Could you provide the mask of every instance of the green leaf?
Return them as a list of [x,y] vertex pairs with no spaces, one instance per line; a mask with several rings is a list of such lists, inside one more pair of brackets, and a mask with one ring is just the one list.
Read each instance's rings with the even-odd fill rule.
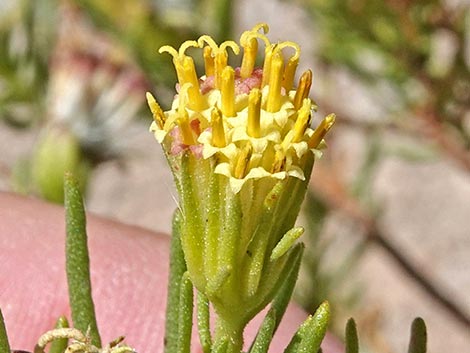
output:
[[330,316],[330,310],[328,302],[324,302],[319,307],[313,316],[309,316],[305,322],[301,325],[289,344],[284,353],[309,353],[318,352],[322,341],[325,336]]
[[[48,353],[64,353],[64,352],[67,347],[68,343],[68,339],[66,338],[61,338],[53,341],[50,346]],[[68,328],[69,324],[65,316],[61,316],[57,321],[55,327],[56,328]]]
[[354,319],[350,318],[347,323],[345,333],[345,341],[346,339],[345,346],[345,353],[358,353],[359,351],[359,347],[357,331],[356,326]]
[[408,353],[426,353],[427,349],[427,332],[425,323],[423,319],[418,317],[414,319],[411,328],[411,334],[409,346]]
[[3,316],[1,310],[0,311],[0,353],[11,353],[7,334]]
[[189,277],[189,273],[185,272],[181,279],[179,302],[178,332],[177,341],[177,346],[176,353],[190,353],[190,348],[192,327],[193,305],[193,286],[191,281]]
[[184,254],[181,247],[180,235],[182,218],[180,210],[176,210],[173,217],[173,222],[172,235],[170,249],[169,282],[168,288],[166,314],[165,335],[165,345],[164,349],[165,353],[176,353],[177,346],[178,328],[179,308],[180,288],[182,276],[186,271],[186,264],[184,258]]
[[74,327],[83,332],[89,332],[93,346],[101,347],[101,341],[97,325],[91,286],[88,248],[87,244],[86,221],[86,217],[82,199],[76,179],[70,174],[66,173],[64,181],[65,191],[66,233],[66,270],[72,319]]
[[284,255],[291,247],[300,236],[304,233],[304,229],[301,227],[295,227],[286,232],[286,233],[277,244],[273,250],[270,257],[270,261],[274,261]]
[[278,291],[271,304],[271,308],[275,310],[276,318],[276,324],[274,329],[274,333],[276,331],[279,325],[286,310],[292,295],[297,280],[302,258],[304,248],[304,244],[299,244],[298,247],[299,249],[290,270],[286,276],[284,281],[281,285]]
[[202,293],[198,291],[197,302],[197,316],[198,330],[200,342],[204,353],[211,353],[212,343],[210,328],[210,321],[209,302],[206,296]]
[[276,309],[271,308],[267,314],[249,351],[251,353],[266,353],[272,340],[273,335],[276,327]]

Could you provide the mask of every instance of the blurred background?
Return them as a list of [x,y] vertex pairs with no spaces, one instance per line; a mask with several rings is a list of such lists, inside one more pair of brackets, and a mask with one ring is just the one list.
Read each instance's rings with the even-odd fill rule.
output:
[[172,180],[159,146],[147,130],[152,118],[144,102],[145,92],[150,90],[165,107],[171,103],[176,79],[169,57],[156,52],[163,43],[178,46],[184,39],[194,39],[206,32],[218,40],[238,38],[242,32],[260,21],[269,23],[271,40],[294,40],[303,47],[299,72],[311,67],[315,75],[311,96],[319,106],[316,120],[333,111],[339,116],[335,127],[328,137],[328,149],[322,159],[317,162],[300,222],[306,227],[306,255],[295,298],[309,312],[325,299],[331,300],[334,311],[332,330],[341,338],[346,319],[353,316],[358,322],[362,352],[405,352],[412,318],[420,315],[428,322],[429,352],[467,352],[470,346],[470,0],[299,0],[295,1],[203,0],[0,0],[0,190],[32,195],[58,203],[62,202],[62,171],[71,170],[80,177],[89,211],[128,223],[168,233],[172,211],[176,206]]

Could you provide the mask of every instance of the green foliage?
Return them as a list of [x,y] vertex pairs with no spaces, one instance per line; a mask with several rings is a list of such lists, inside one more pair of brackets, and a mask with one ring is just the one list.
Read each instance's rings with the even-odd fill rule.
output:
[[83,332],[89,332],[92,344],[97,347],[101,347],[101,340],[97,326],[91,286],[86,226],[86,217],[79,186],[77,181],[71,174],[65,174],[65,197],[66,223],[66,269],[71,310],[73,323],[74,327]]

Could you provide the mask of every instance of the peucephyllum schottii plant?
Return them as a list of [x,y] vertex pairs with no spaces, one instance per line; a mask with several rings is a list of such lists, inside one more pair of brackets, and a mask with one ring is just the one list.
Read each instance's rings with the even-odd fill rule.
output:
[[[293,42],[270,43],[266,36],[268,26],[261,24],[242,34],[239,45],[231,40],[218,45],[210,36],[202,36],[198,40],[184,42],[178,50],[164,45],[159,51],[172,55],[178,78],[177,94],[170,110],[164,113],[150,93],[147,97],[154,119],[151,129],[162,146],[173,174],[179,195],[179,206],[175,213],[170,254],[170,265],[164,353],[191,353],[194,293],[197,292],[196,311],[199,338],[204,353],[240,353],[246,346],[249,353],[266,353],[290,299],[298,274],[303,248],[297,241],[304,229],[294,226],[307,186],[314,162],[324,144],[323,138],[333,124],[335,116],[330,114],[312,128],[311,122],[315,104],[308,98],[312,79],[311,70],[302,74],[298,85],[293,84],[301,49]],[[92,297],[84,210],[78,184],[70,174],[65,176],[66,238],[66,267],[73,327],[63,317],[58,320],[57,327],[41,336],[35,348],[35,353],[44,353],[46,345],[51,343],[48,353],[129,353],[135,351],[123,343],[121,337],[103,347],[96,321]],[[327,329],[330,313],[329,303],[325,302],[298,328],[284,353],[317,353]],[[415,319],[408,353],[426,353],[426,329],[421,319]],[[245,327],[252,318],[269,304],[269,308],[253,342],[249,344],[243,341]],[[347,353],[357,353],[359,348],[355,324],[352,319],[347,323],[345,346]],[[198,78],[193,59],[185,53],[191,47],[201,49],[206,75]],[[10,353],[6,331],[0,314],[0,353]],[[228,65],[228,47],[238,56],[241,46],[243,50],[241,66],[235,69]],[[255,67],[259,41],[265,45],[263,67]],[[215,313],[215,326],[211,327],[211,307]]]

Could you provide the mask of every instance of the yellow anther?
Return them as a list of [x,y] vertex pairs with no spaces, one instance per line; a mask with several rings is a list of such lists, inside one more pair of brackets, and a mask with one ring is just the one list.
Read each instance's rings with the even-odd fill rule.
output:
[[271,173],[273,174],[281,171],[285,169],[286,159],[285,153],[284,153],[282,149],[280,149],[275,152],[273,166],[272,164]]
[[269,81],[269,89],[266,106],[266,110],[269,112],[275,112],[279,111],[281,104],[281,89],[283,66],[284,66],[282,54],[279,50],[272,57],[270,74]]
[[261,87],[263,87],[269,84],[271,68],[271,64],[272,58],[274,52],[277,51],[277,46],[278,45],[274,44],[272,45],[266,46],[265,51],[265,57],[263,65],[263,74]]
[[299,109],[304,99],[308,97],[310,92],[310,88],[312,83],[312,75],[313,75],[311,70],[307,70],[307,71],[303,73],[299,81],[299,83],[294,99],[294,107],[295,109]]
[[247,143],[239,153],[236,160],[233,175],[235,178],[242,179],[246,176],[248,170],[248,166],[251,158],[252,152],[252,147],[250,143]]
[[156,100],[150,92],[146,92],[146,97],[148,105],[149,106],[153,116],[153,118],[156,123],[160,129],[164,129],[163,128],[165,121],[165,117],[163,111],[160,106]]
[[294,134],[292,138],[292,143],[296,143],[301,141],[310,120],[312,102],[309,98],[305,98],[303,102],[302,106],[298,113],[298,115],[293,128]]
[[246,44],[242,44],[244,49],[244,53],[241,66],[240,72],[241,78],[247,78],[251,76],[253,69],[255,65],[257,52],[258,48],[258,43],[257,38],[253,37],[253,36],[246,40]]
[[191,128],[190,126],[189,117],[188,113],[186,109],[182,109],[184,110],[178,112],[180,116],[179,117],[177,122],[181,132],[182,140],[183,144],[188,145],[195,145],[196,141]]
[[235,112],[235,85],[234,78],[235,74],[233,68],[229,66],[226,66],[223,71],[221,77],[221,89],[220,87],[221,93],[221,106],[223,114],[228,117],[232,117],[236,115]]
[[199,86],[199,82],[195,68],[193,59],[187,55],[183,60],[181,67],[181,74],[183,82],[179,83],[185,84],[189,83],[191,85],[188,90],[188,94],[189,98],[188,103],[189,108],[193,110],[202,110],[207,107],[200,91]]
[[260,89],[255,88],[250,91],[248,102],[248,122],[247,131],[248,135],[254,138],[258,138],[261,137],[260,119],[261,99],[262,95]]
[[203,50],[203,54],[205,67],[206,76],[213,76],[215,73],[215,69],[214,58],[212,54],[212,50],[210,46],[206,46]]
[[314,148],[318,147],[318,146],[328,131],[330,130],[334,123],[336,118],[335,114],[329,114],[328,116],[324,118],[317,128],[315,130],[313,134],[310,138],[308,144],[309,148]]
[[216,107],[214,107],[211,112],[212,137],[212,144],[213,146],[221,148],[226,146],[226,142],[224,126],[221,111]]

